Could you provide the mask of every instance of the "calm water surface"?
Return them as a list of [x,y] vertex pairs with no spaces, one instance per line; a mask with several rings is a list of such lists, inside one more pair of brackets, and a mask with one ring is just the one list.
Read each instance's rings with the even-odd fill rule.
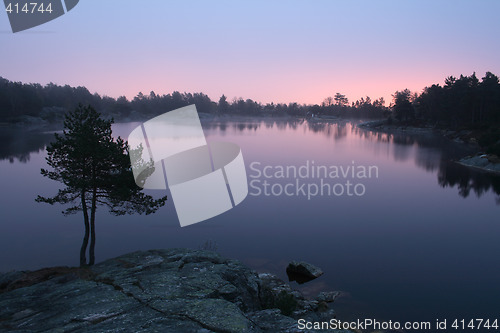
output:
[[[266,180],[263,176],[257,178],[256,166],[301,166],[307,163],[329,166],[377,166],[379,176],[365,179],[348,178],[353,184],[362,183],[365,191],[363,196],[327,195],[308,198],[304,195],[280,196],[250,195],[236,208],[205,222],[181,229],[171,200],[155,215],[112,217],[103,209],[97,214],[97,262],[135,250],[175,247],[199,248],[207,239],[216,242],[218,250],[223,255],[239,259],[258,271],[270,271],[286,279],[285,268],[290,260],[305,260],[321,267],[326,274],[316,280],[296,287],[311,297],[323,290],[342,290],[345,295],[334,304],[340,319],[375,318],[382,320],[433,320],[437,318],[500,318],[500,217],[500,178],[455,165],[451,160],[467,153],[468,148],[429,134],[378,134],[359,129],[351,122],[327,123],[268,120],[208,121],[203,124],[208,141],[230,141],[238,143],[242,149],[250,180]],[[45,167],[45,146],[53,134],[31,134],[2,128],[1,135],[3,145],[0,149],[1,208],[0,217],[0,271],[62,265],[77,265],[83,230],[82,216],[61,216],[62,207],[35,203],[37,194],[48,196],[56,193],[59,184],[40,176],[40,168]],[[114,133],[126,137],[137,124],[130,123],[114,125]],[[291,178],[267,179],[276,188],[297,181]],[[345,183],[347,179],[326,179],[331,183]],[[319,183],[319,179],[300,179],[307,183]],[[252,195],[258,191],[250,188]]]

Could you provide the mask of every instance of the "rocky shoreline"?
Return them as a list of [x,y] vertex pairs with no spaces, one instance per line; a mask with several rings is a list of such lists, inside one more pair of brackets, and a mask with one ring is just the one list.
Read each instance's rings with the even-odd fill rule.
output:
[[476,168],[488,172],[500,174],[500,159],[495,155],[490,155],[482,153],[479,153],[473,156],[468,156],[463,158],[458,161],[459,164],[473,168]]
[[336,316],[329,305],[337,297],[337,292],[322,292],[313,300],[306,300],[300,293],[272,274],[258,274],[236,260],[226,259],[211,251],[180,249],[167,249],[136,252],[117,257],[88,268],[74,268],[62,267],[29,272],[13,272],[0,275],[0,331],[16,332],[193,332],[315,332],[311,330],[299,330],[297,319],[303,318],[309,321],[328,321]]

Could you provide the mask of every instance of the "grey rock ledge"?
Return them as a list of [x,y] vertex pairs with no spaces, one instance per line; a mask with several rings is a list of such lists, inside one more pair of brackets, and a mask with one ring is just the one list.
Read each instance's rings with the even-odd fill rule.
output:
[[257,274],[237,261],[223,258],[215,252],[183,249],[169,249],[130,253],[98,264],[90,268],[67,268],[46,269],[34,272],[0,274],[0,331],[22,332],[199,332],[307,332],[297,329],[297,319],[302,318],[311,321],[327,321],[334,317],[333,310],[318,306],[318,300],[309,301],[283,281],[270,274]]

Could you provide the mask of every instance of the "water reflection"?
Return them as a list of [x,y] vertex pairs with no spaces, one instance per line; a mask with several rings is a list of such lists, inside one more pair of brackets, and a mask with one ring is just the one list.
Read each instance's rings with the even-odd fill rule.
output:
[[237,132],[241,134],[245,134],[251,132],[255,132],[262,127],[267,129],[271,129],[275,128],[281,131],[285,131],[289,130],[293,131],[297,131],[302,128],[313,133],[323,134],[327,137],[331,137],[335,139],[340,139],[346,137],[348,133],[348,126],[349,122],[340,120],[336,122],[309,119],[291,118],[277,118],[262,119],[258,120],[254,119],[243,118],[239,120],[231,119],[226,120],[206,121],[203,122],[203,128],[206,130],[215,130],[222,133],[226,132],[228,128],[232,128],[233,132]]
[[[203,121],[203,129],[208,130],[213,130],[224,136],[228,130],[241,135],[254,135],[263,129],[274,129],[280,131],[290,131],[299,136],[311,133],[324,136],[335,141],[343,139],[350,135],[356,136],[370,142],[386,143],[395,161],[402,162],[414,159],[414,164],[428,172],[437,172],[437,183],[442,187],[456,187],[461,197],[467,197],[473,192],[479,197],[491,190],[499,196],[496,200],[500,205],[500,176],[486,173],[459,165],[453,161],[472,152],[473,148],[447,140],[438,135],[426,133],[410,133],[400,132],[388,133],[376,132],[359,128],[352,122],[341,120],[335,122],[316,120],[309,120],[294,118],[285,119],[281,118],[256,119],[242,118],[243,119],[213,120]],[[3,129],[0,133],[0,139],[2,143],[0,147],[0,160],[8,160],[12,163],[17,160],[22,163],[27,163],[30,159],[30,154],[41,151],[54,138],[52,133],[31,132],[15,129]]]
[[[500,194],[500,176],[495,176],[482,172],[475,172],[468,168],[455,163],[441,163],[438,175],[438,182],[443,188],[448,187],[457,187],[461,196],[465,198],[469,196],[472,191],[479,197],[491,190],[498,194]],[[496,203],[500,206],[500,196],[496,197]]]
[[[415,158],[415,164],[429,172],[433,172],[437,169],[437,180],[439,185],[444,188],[449,187],[458,189],[459,195],[465,198],[469,196],[472,190],[478,198],[490,190],[499,195],[495,200],[500,206],[500,176],[476,170],[460,165],[454,161],[474,151],[473,147],[458,143],[453,142],[438,135],[430,133],[388,133],[374,132],[356,127],[352,127],[352,132],[367,140],[375,140],[381,142],[390,143],[394,143],[394,159],[398,161],[405,161],[413,157]],[[410,145],[416,148],[414,153],[409,149]]]
[[45,132],[35,132],[9,128],[0,130],[0,161],[7,160],[13,164],[16,160],[22,163],[27,163],[30,159],[30,155],[44,150],[46,145],[54,138],[54,134]]
[[459,194],[463,197],[468,197],[472,191],[479,197],[490,190],[499,195],[496,201],[500,203],[500,176],[486,173],[459,165],[454,161],[473,152],[475,148],[462,144],[453,142],[438,135],[426,132],[398,132],[388,133],[376,132],[365,129],[359,128],[352,122],[341,120],[333,122],[329,121],[297,119],[290,119],[243,120],[237,123],[231,122],[213,122],[204,124],[204,128],[225,132],[229,125],[233,130],[243,135],[255,132],[263,125],[267,130],[275,128],[280,131],[295,131],[299,134],[309,132],[323,135],[336,141],[347,137],[349,133],[368,141],[385,143],[391,146],[392,155],[395,161],[402,162],[414,159],[415,165],[429,172],[437,172],[437,182],[442,187],[457,187]]

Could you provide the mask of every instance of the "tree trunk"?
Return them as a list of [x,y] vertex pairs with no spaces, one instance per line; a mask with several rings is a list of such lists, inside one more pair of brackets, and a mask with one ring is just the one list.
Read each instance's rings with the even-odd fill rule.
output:
[[80,252],[80,266],[82,267],[87,265],[86,254],[89,238],[89,219],[86,202],[85,199],[85,193],[83,190],[81,195],[82,197],[82,208],[84,216],[84,222],[85,232]]
[[95,230],[95,216],[97,200],[97,190],[95,187],[93,191],[92,204],[91,210],[90,225],[90,231],[91,237],[89,253],[89,266],[90,266],[94,265],[95,261],[95,245],[96,241]]

